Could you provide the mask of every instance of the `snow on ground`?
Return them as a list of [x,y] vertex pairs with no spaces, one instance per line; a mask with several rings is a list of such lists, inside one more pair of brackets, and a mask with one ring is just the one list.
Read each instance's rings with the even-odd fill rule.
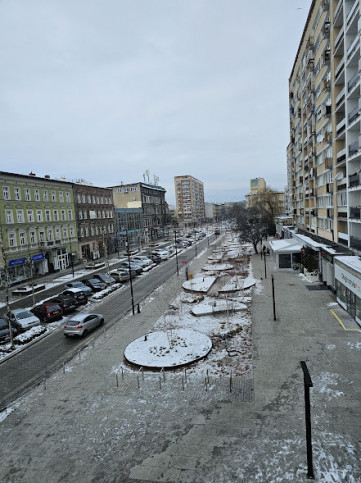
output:
[[211,276],[205,276],[203,277],[199,276],[187,281],[185,281],[182,285],[182,286],[185,290],[195,292],[202,292],[207,293],[211,287],[215,282],[217,279],[217,277]]
[[312,377],[314,387],[316,388],[320,394],[325,394],[328,399],[334,398],[335,397],[339,397],[344,395],[344,393],[336,390],[329,387],[330,385],[337,386],[339,377],[337,374],[332,374],[328,372],[324,372]]
[[200,358],[205,357],[212,347],[212,342],[209,337],[199,332],[188,329],[170,329],[166,331],[152,332],[131,342],[126,348],[125,353],[125,358],[130,362],[144,367],[159,368],[165,368],[174,367],[190,363]]
[[242,303],[234,301],[210,299],[199,303],[191,309],[191,313],[196,316],[202,316],[218,314],[231,313],[240,311],[248,309],[246,305]]
[[229,264],[211,264],[209,265],[205,265],[202,269],[205,271],[220,271],[229,270],[233,268],[233,265]]

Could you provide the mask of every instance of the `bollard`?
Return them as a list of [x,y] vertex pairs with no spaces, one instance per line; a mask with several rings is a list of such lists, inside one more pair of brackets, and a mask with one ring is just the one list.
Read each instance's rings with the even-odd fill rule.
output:
[[124,375],[123,366],[121,369],[121,373],[122,381],[124,379]]
[[207,378],[205,378],[205,391],[208,392]]
[[229,391],[232,392],[232,373],[230,374],[229,387]]
[[43,384],[44,390],[48,389],[46,387],[46,379],[43,380]]
[[144,382],[144,370],[142,366],[141,366],[138,371],[138,375],[140,371],[142,374],[142,379]]
[[137,307],[137,313],[140,314],[141,313],[140,309],[140,305],[138,302]]
[[159,376],[159,388],[161,391],[162,387],[162,383],[161,376]]
[[80,349],[78,355],[79,361],[81,361],[81,353]]
[[207,381],[209,384],[209,371],[207,368],[206,375]]
[[65,375],[65,363],[63,363],[63,372]]
[[92,340],[92,347],[94,350],[95,342],[94,337]]
[[137,384],[138,389],[139,391],[140,387],[139,375],[137,375]]
[[184,379],[182,375],[181,379],[182,387],[183,392],[185,388],[184,382]]
[[161,370],[162,373],[163,371],[163,381],[165,381],[166,380],[165,375],[165,371],[164,366]]
[[116,387],[119,387],[118,374],[117,373],[115,374],[116,380]]
[[184,369],[184,378],[186,384],[187,382],[187,371],[188,370]]

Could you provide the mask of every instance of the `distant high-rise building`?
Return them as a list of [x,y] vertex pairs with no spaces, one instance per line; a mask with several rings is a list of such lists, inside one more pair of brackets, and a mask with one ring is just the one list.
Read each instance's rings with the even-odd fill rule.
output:
[[174,178],[175,184],[176,208],[176,213],[179,224],[184,224],[185,227],[200,223],[205,220],[204,188],[203,183],[197,179],[189,175],[177,176]]

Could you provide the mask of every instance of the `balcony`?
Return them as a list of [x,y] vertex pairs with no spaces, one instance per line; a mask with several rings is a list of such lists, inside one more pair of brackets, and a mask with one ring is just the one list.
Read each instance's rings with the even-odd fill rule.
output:
[[336,98],[336,108],[340,106],[339,105],[345,100],[345,88],[342,89],[342,90]]
[[348,92],[350,92],[353,88],[359,81],[360,75],[358,71],[351,77],[351,78],[348,83]]
[[361,247],[361,239],[356,237],[350,236],[350,247],[352,248],[359,249],[360,251]]
[[349,188],[353,188],[360,185],[360,173],[356,173],[354,174],[349,176]]
[[347,50],[347,59],[349,60],[353,55],[356,51],[357,49],[359,52],[359,37],[357,36],[354,40],[350,46]]
[[361,217],[361,211],[360,207],[350,207],[350,218],[354,220],[359,220]]
[[357,107],[350,112],[348,118],[349,124],[353,123],[359,116],[359,108]]
[[346,150],[344,147],[343,149],[337,152],[337,165],[344,163],[346,159]]
[[339,63],[335,70],[335,79],[337,79],[337,78],[343,71],[345,63],[345,58],[343,57]]
[[342,27],[335,40],[335,45],[334,43],[335,48],[335,52],[336,51],[340,44],[343,39],[344,32],[344,28]]
[[355,141],[349,145],[349,155],[350,157],[358,152],[359,146],[359,141],[357,140]]
[[344,119],[339,123],[337,124],[336,129],[336,135],[338,136],[344,133],[346,125],[346,120]]
[[355,0],[355,1],[351,9],[346,18],[346,22],[347,26],[352,22],[352,19],[355,13],[359,6],[359,0]]

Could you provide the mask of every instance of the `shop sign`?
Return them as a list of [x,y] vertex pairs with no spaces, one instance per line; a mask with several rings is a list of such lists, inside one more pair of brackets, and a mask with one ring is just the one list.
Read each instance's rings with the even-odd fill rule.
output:
[[333,263],[333,256],[330,254],[329,254],[323,250],[321,250],[321,254],[323,258],[331,263]]
[[338,280],[351,291],[359,296],[361,296],[361,280],[342,268],[337,264],[335,264],[335,278]]
[[14,266],[21,265],[25,263],[25,258],[21,258],[17,259],[14,259],[9,261],[9,266]]
[[40,253],[42,254],[33,255],[32,258],[32,260],[35,261],[43,260],[44,258],[44,254]]

